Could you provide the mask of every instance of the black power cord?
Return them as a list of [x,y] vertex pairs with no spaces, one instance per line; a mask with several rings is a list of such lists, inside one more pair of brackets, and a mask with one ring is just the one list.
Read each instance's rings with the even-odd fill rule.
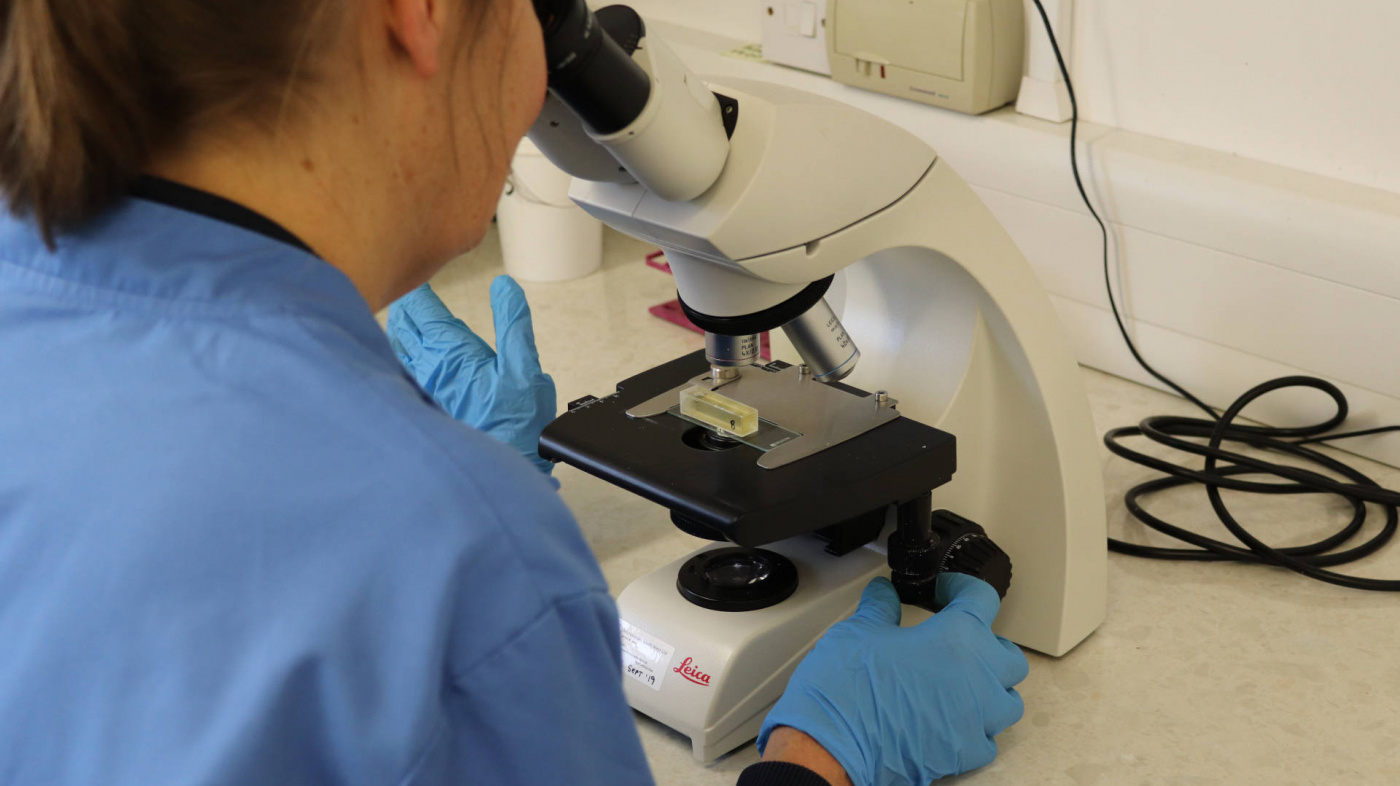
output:
[[[1400,526],[1400,492],[1383,487],[1358,470],[1304,445],[1400,430],[1400,426],[1327,434],[1345,422],[1350,410],[1344,393],[1330,382],[1310,376],[1288,376],[1260,384],[1241,396],[1221,414],[1145,361],[1125,328],[1112,287],[1107,227],[1087,195],[1076,156],[1079,112],[1073,84],[1050,21],[1041,0],[1034,0],[1056,57],[1072,107],[1070,155],[1074,178],[1081,197],[1102,234],[1104,279],[1114,319],[1132,356],[1145,371],[1204,411],[1209,418],[1162,416],[1146,418],[1138,426],[1114,429],[1105,435],[1105,444],[1114,454],[1167,475],[1132,487],[1125,495],[1125,506],[1143,524],[1186,543],[1195,548],[1150,547],[1108,538],[1111,551],[1147,558],[1170,560],[1249,562],[1279,566],[1328,583],[1370,591],[1400,591],[1400,581],[1351,577],[1326,569],[1371,555],[1391,540]],[[1245,529],[1228,510],[1220,494],[1221,488],[1264,494],[1335,494],[1350,502],[1354,510],[1352,521],[1336,533],[1310,545],[1274,549]],[[1273,391],[1307,387],[1326,393],[1336,405],[1336,415],[1324,422],[1309,426],[1285,428],[1236,425],[1234,421],[1248,404]],[[1204,486],[1215,514],[1244,547],[1193,533],[1150,514],[1139,502],[1152,493],[1197,482]],[[1123,446],[1122,439],[1138,436],[1205,459],[1203,469],[1192,469]],[[1228,442],[1302,458],[1348,479],[1342,482],[1310,469],[1263,460],[1222,448]],[[1369,540],[1342,551],[1334,551],[1360,533],[1368,513],[1367,502],[1382,506],[1386,519],[1384,527]],[[1246,475],[1274,476],[1286,482],[1263,482],[1236,477]]]

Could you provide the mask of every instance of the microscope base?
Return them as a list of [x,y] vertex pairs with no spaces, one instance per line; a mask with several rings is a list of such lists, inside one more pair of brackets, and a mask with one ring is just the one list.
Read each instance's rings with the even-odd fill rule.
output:
[[[696,551],[632,582],[618,598],[623,634],[624,689],[631,707],[690,738],[696,760],[707,763],[755,738],[766,715],[782,693],[794,669],[828,627],[853,613],[865,586],[874,577],[889,574],[884,553],[870,545],[838,558],[827,553],[823,541],[807,534],[764,547],[790,559],[797,567],[798,587],[792,596],[770,608],[740,612],[713,611],[690,603],[677,589],[677,571],[694,555],[730,546],[720,543]],[[904,624],[915,624],[929,616],[923,609],[904,607]]]

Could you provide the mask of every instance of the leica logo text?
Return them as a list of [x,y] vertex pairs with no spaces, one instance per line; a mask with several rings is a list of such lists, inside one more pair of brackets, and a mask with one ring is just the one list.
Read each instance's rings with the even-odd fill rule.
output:
[[679,667],[672,670],[693,683],[708,687],[710,684],[711,676],[694,667],[692,658],[686,657]]

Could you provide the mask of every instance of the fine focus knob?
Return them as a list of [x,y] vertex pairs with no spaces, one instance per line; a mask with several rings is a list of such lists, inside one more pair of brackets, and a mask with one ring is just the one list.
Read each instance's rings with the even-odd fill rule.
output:
[[1012,579],[1012,565],[1009,556],[991,540],[980,525],[946,510],[938,510],[933,513],[932,525],[939,538],[936,550],[936,573],[953,572],[966,574],[987,581],[1004,600]]

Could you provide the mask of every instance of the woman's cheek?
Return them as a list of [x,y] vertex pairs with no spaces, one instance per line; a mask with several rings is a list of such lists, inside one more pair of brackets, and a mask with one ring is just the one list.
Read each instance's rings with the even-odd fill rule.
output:
[[542,31],[530,0],[517,0],[516,24],[514,25],[512,47],[512,67],[508,69],[507,78],[513,73],[519,80],[511,92],[522,98],[522,135],[533,123],[543,106],[547,89],[547,69]]

